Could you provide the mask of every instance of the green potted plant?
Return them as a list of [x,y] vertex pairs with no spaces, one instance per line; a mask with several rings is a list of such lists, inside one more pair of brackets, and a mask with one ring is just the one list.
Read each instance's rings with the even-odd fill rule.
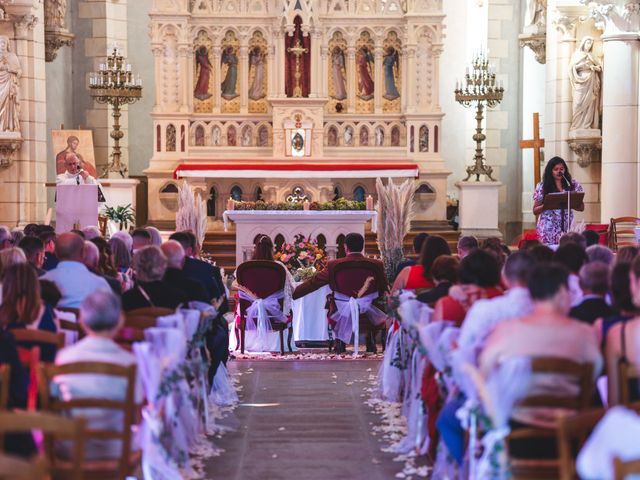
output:
[[128,229],[130,225],[134,226],[135,222],[135,213],[130,203],[125,206],[112,207],[105,206],[104,215],[110,220],[118,224],[120,230]]

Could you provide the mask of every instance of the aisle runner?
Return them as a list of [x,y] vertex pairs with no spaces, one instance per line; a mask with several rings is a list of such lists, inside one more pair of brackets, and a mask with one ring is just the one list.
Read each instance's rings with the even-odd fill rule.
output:
[[246,352],[242,354],[238,351],[232,353],[236,360],[269,360],[282,361],[305,360],[327,360],[338,361],[343,360],[347,361],[358,360],[383,360],[384,353],[371,354],[373,353],[367,353],[362,348],[358,356],[354,357],[352,352],[340,354],[330,353],[325,350],[324,352],[310,352],[300,351],[292,353],[286,353],[282,355],[278,353],[266,352]]

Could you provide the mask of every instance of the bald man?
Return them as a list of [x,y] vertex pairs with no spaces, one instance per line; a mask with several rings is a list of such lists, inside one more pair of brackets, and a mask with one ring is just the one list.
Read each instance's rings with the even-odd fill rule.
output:
[[58,288],[62,296],[58,304],[59,307],[68,308],[79,308],[86,297],[96,290],[111,290],[106,280],[91,272],[83,263],[84,241],[78,234],[67,232],[58,236],[56,240],[55,253],[59,261],[58,266],[40,278],[53,282]]
[[161,244],[161,249],[168,261],[167,269],[163,280],[174,289],[182,291],[189,301],[198,301],[206,303],[210,303],[207,292],[203,284],[185,275],[183,270],[186,254],[181,244],[174,240],[170,240]]
[[64,163],[66,171],[63,173],[56,176],[56,185],[74,185],[93,184],[97,184],[96,179],[90,175],[88,172],[81,168],[81,161],[75,153],[66,153]]

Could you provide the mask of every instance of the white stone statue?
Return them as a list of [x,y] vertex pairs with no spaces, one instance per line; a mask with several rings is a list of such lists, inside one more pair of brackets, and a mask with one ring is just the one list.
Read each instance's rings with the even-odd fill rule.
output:
[[527,0],[527,8],[525,20],[525,30],[531,30],[532,28],[540,30],[544,30],[546,27],[546,20],[547,0]]
[[383,146],[384,140],[384,132],[381,126],[377,126],[375,130],[375,143],[377,147]]
[[353,135],[353,131],[352,127],[348,126],[347,126],[344,132],[344,144],[348,146],[352,145]]
[[220,144],[221,134],[220,129],[217,125],[213,128],[212,135],[212,142],[214,146],[219,146]]
[[65,29],[65,18],[67,7],[67,0],[48,0],[44,2],[45,16],[46,27],[52,27],[61,29]]
[[9,50],[9,37],[0,34],[0,132],[20,132],[19,115],[20,111],[19,94],[19,78],[21,75],[21,67],[17,56]]
[[572,101],[573,112],[570,130],[597,129],[599,125],[601,85],[600,75],[602,70],[601,66],[591,54],[594,41],[592,37],[586,35],[580,43],[579,47],[574,53],[571,59],[569,76],[572,87],[573,103]]

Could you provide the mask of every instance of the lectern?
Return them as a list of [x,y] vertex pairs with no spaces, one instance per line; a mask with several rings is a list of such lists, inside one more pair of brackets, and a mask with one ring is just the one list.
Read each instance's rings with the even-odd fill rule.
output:
[[98,222],[98,185],[58,185],[56,189],[56,233],[64,233],[76,228],[83,228],[89,226],[97,226]]

